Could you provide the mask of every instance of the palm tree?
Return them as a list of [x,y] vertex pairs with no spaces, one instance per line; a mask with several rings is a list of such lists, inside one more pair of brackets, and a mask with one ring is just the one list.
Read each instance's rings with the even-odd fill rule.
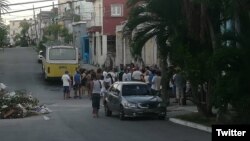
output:
[[[197,1],[189,0],[129,0],[127,5],[131,8],[128,21],[124,29],[124,33],[131,35],[131,40],[132,54],[141,56],[141,51],[145,43],[151,38],[155,37],[160,54],[161,65],[163,77],[163,93],[168,99],[167,90],[167,85],[169,81],[170,70],[167,66],[167,58],[169,54],[174,57],[172,58],[176,64],[186,71],[186,77],[190,79],[194,87],[194,101],[197,105],[200,112],[206,115],[211,115],[210,86],[212,82],[209,77],[211,76],[210,72],[206,71],[208,62],[208,58],[218,46],[218,43],[216,38],[220,32],[220,8],[222,0],[210,0],[212,1],[200,0]],[[198,84],[204,83],[204,81],[209,81],[209,94],[206,95],[206,104],[203,104],[200,99],[200,94],[196,92]],[[175,55],[173,50],[178,50],[183,47],[185,52],[179,52]]]
[[170,45],[166,43],[170,39],[169,37],[174,35],[179,23],[175,22],[181,20],[180,16],[180,12],[171,13],[173,9],[179,9],[180,4],[180,0],[171,1],[169,0],[128,0],[127,5],[130,9],[129,18],[124,28],[124,34],[129,36],[131,40],[131,51],[133,56],[140,58],[143,47],[148,40],[155,38],[158,46],[159,51],[160,61],[162,72],[162,92],[164,96],[164,100],[167,102],[169,101],[167,93],[167,89],[169,80],[168,72],[167,59],[170,48]]
[[[212,106],[213,102],[217,102],[221,105],[227,105],[227,103],[234,103],[235,107],[242,107],[238,109],[248,109],[246,103],[244,108],[237,102],[247,101],[247,92],[249,92],[247,85],[239,84],[235,85],[235,92],[226,93],[231,86],[230,83],[236,83],[232,80],[239,80],[246,81],[241,73],[248,74],[246,70],[249,70],[249,66],[246,61],[249,55],[245,55],[249,52],[249,42],[250,32],[248,27],[250,23],[250,15],[249,17],[250,5],[249,0],[175,0],[128,0],[128,5],[131,9],[128,21],[124,29],[124,33],[130,35],[131,41],[132,53],[139,56],[146,41],[154,37],[157,42],[162,64],[167,64],[166,59],[169,53],[173,63],[179,65],[184,71],[185,77],[190,80],[193,88],[193,102],[198,106],[198,111],[204,115],[208,116],[212,116]],[[227,65],[231,66],[230,70],[233,68],[241,67],[243,71],[234,72],[228,71],[227,74],[232,74],[226,82],[221,76],[221,72],[228,69]],[[162,65],[164,81],[163,86],[163,91],[166,96],[166,90],[167,85],[169,70],[166,65]],[[232,31],[222,32],[221,28],[223,24],[229,20],[233,21]],[[204,84],[205,83],[208,85],[204,92],[198,92],[199,86]],[[244,94],[240,99],[232,93],[239,93]],[[229,40],[231,43],[229,49],[227,43]],[[249,112],[240,112],[242,115]],[[242,88],[240,92],[236,89]],[[232,98],[227,97],[232,94]],[[211,100],[215,97],[215,101]],[[249,115],[244,116],[249,118]]]

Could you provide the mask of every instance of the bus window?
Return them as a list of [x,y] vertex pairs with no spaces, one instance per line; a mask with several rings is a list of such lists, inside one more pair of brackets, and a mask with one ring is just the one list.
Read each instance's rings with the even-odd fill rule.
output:
[[76,49],[72,48],[52,48],[51,50],[50,48],[49,55],[49,59],[52,60],[76,60]]

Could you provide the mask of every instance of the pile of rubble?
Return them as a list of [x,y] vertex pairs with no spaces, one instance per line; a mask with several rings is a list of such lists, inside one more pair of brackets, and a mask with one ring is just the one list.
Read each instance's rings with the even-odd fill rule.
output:
[[23,118],[29,116],[42,114],[46,114],[51,112],[52,111],[45,106],[44,105],[38,106],[39,101],[30,94],[32,93],[30,93],[25,90],[18,90],[11,92],[9,92],[5,89],[8,87],[2,83],[0,83],[0,119],[6,119],[19,118]]

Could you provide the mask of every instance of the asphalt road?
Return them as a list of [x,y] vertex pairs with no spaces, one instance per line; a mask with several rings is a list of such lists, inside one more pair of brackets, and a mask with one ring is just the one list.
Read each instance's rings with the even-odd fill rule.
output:
[[103,109],[101,109],[100,118],[92,118],[91,111],[91,102],[86,96],[81,100],[77,100],[73,99],[69,100],[63,100],[61,83],[47,83],[43,81],[41,74],[41,65],[37,63],[36,57],[37,55],[35,51],[31,48],[12,48],[8,49],[5,49],[5,52],[0,52],[0,82],[7,84],[10,89],[25,89],[29,91],[40,100],[40,104],[46,104],[53,112],[47,115],[35,116],[27,118],[21,119],[0,120],[0,140],[3,141],[129,141],[191,141],[211,141],[211,134],[187,127],[182,126],[166,121],[162,121],[155,119],[132,119],[124,121],[120,121],[116,115],[112,117],[105,117],[104,114]]

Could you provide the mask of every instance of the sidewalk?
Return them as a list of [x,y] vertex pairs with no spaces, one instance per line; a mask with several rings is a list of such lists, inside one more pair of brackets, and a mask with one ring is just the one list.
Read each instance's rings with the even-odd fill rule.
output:
[[170,121],[174,123],[189,127],[204,131],[211,133],[212,131],[211,127],[206,126],[199,124],[187,121],[175,118],[176,116],[183,115],[187,114],[196,113],[198,112],[197,108],[191,101],[187,101],[187,105],[182,106],[177,104],[178,103],[173,103],[174,99],[172,97],[170,100],[170,106],[167,107],[167,116],[169,117],[169,121]]
[[170,104],[167,108],[167,114],[169,115],[166,115],[170,118],[180,115],[182,115],[192,113],[196,113],[198,112],[197,108],[192,102],[188,100],[186,101],[186,105],[179,105],[176,103],[174,103],[174,100],[176,99],[172,98],[170,100]]

